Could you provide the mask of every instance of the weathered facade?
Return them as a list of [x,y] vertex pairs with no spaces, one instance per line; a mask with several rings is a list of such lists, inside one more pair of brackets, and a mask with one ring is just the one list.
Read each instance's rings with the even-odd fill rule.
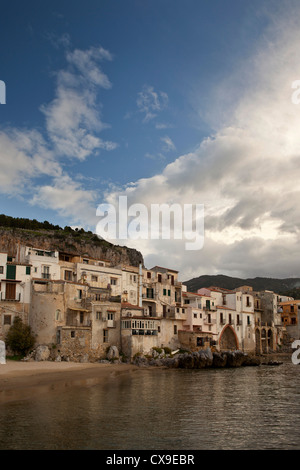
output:
[[210,347],[218,351],[235,350],[262,353],[275,350],[280,343],[282,334],[281,317],[277,310],[277,296],[272,292],[254,292],[247,285],[233,291],[210,286],[195,293],[186,292],[186,288],[178,280],[178,271],[158,266],[148,269],[142,266],[112,265],[109,260],[92,258],[74,253],[61,252],[19,245],[16,258],[0,252],[1,310],[1,321],[0,338],[4,338],[16,314],[32,327],[38,344],[46,345],[52,350],[52,356],[76,361],[105,359],[109,347],[114,346],[128,358],[132,358],[137,354],[151,354],[153,348],[183,349],[198,350]]

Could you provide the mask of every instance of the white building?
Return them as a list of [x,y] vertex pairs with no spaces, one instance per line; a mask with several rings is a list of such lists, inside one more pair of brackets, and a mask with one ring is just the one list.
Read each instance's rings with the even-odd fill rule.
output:
[[47,250],[25,246],[20,246],[19,252],[17,256],[21,262],[29,264],[32,266],[32,278],[35,278],[47,281],[48,280],[56,281],[60,280],[60,276],[59,255],[58,251],[51,250]]
[[24,322],[28,322],[28,315],[31,296],[31,278],[32,268],[30,264],[20,262],[15,259],[15,257],[10,256],[6,253],[0,253],[0,338],[5,338],[7,331],[12,324],[15,317],[20,316]]

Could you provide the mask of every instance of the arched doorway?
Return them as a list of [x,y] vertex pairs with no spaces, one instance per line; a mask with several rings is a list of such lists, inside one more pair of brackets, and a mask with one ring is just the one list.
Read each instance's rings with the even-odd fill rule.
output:
[[255,333],[256,350],[256,354],[261,354],[261,336],[259,328],[256,328]]
[[268,331],[268,341],[267,339],[268,345],[268,349],[269,351],[274,349],[273,340],[274,339],[273,336],[273,332],[270,327]]
[[266,353],[268,352],[267,343],[267,335],[266,330],[267,329],[263,328],[262,327],[261,334],[262,353]]
[[225,326],[221,334],[219,341],[220,350],[235,350],[239,349],[238,342],[238,340],[235,332],[231,326],[227,325],[228,326]]

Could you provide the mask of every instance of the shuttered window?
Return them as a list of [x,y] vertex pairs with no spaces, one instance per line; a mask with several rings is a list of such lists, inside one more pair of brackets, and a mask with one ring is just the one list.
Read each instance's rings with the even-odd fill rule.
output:
[[6,278],[9,279],[16,279],[16,266],[14,265],[7,265]]

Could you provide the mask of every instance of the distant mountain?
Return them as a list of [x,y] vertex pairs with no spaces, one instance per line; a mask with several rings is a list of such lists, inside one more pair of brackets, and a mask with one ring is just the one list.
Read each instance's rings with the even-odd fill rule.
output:
[[[291,295],[293,298],[298,292],[298,298],[300,298],[300,278],[290,278],[282,279],[258,277],[245,279],[221,275],[203,275],[184,282],[182,283],[187,286],[187,290],[191,292],[197,292],[198,289],[205,287],[215,286],[233,290],[244,285],[251,286],[254,291],[270,290],[279,294]],[[295,293],[293,296],[291,292]]]

